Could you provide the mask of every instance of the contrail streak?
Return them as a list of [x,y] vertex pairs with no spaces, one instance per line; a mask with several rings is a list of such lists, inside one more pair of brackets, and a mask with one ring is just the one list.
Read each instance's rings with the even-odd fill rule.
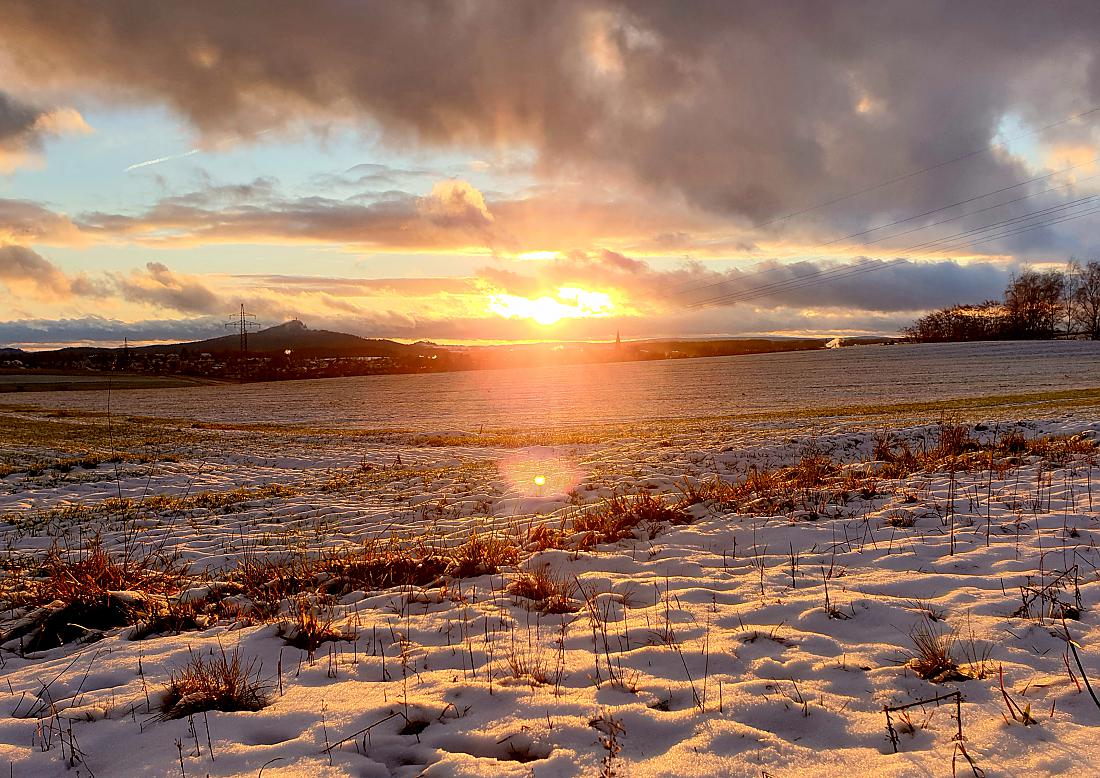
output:
[[184,153],[157,158],[133,164],[125,168],[124,172],[128,172],[137,169],[187,157],[199,153],[201,149],[192,149]]

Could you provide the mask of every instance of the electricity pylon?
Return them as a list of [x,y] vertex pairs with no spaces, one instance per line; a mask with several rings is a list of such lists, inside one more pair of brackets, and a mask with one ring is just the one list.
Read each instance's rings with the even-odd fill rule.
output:
[[254,321],[255,315],[245,311],[245,307],[242,302],[239,314],[234,314],[232,320],[224,325],[227,328],[238,328],[240,339],[240,350],[243,358],[247,353],[247,340],[249,328],[258,327],[258,323]]

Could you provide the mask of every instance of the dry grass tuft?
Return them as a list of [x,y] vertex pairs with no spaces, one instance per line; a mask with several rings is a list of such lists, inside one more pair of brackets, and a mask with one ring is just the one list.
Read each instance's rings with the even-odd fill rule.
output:
[[518,681],[527,681],[532,687],[547,685],[553,682],[555,677],[548,665],[541,649],[529,646],[525,647],[519,644],[513,643],[506,656],[507,665],[512,677]]
[[239,556],[237,566],[229,575],[231,581],[241,587],[241,591],[253,604],[261,617],[275,615],[283,601],[294,597],[303,592],[316,590],[319,584],[312,560],[299,556],[266,557],[255,553],[246,553]]
[[813,454],[802,457],[797,464],[789,472],[788,481],[794,488],[808,488],[821,486],[838,471],[838,466],[826,456],[818,454]]
[[661,498],[647,492],[634,495],[617,496],[601,504],[585,510],[573,518],[573,530],[587,535],[581,546],[588,547],[600,543],[613,542],[634,536],[637,528],[642,527],[650,539],[655,538],[663,524],[681,525],[690,523],[692,518],[680,508],[668,506]]
[[726,505],[731,503],[738,497],[736,487],[716,475],[705,480],[695,481],[684,478],[677,486],[682,495],[677,507],[685,508],[693,505],[710,502],[720,505]]
[[1054,436],[1035,438],[1025,441],[1025,452],[1034,456],[1038,456],[1055,464],[1062,465],[1083,457],[1091,457],[1096,455],[1098,451],[1096,442],[1079,435],[1072,436]]
[[188,571],[178,560],[161,554],[138,552],[134,544],[130,544],[119,554],[110,553],[99,536],[95,536],[78,553],[69,554],[56,547],[50,550],[45,560],[46,578],[38,583],[35,596],[42,601],[62,600],[67,603],[93,604],[113,592],[130,591],[151,595],[167,595],[179,592]]
[[68,552],[56,546],[48,552],[37,577],[26,577],[22,591],[10,591],[10,604],[31,606],[36,608],[0,636],[0,644],[19,638],[22,651],[48,650],[73,642],[96,640],[106,630],[129,625],[166,614],[168,610],[168,597],[182,590],[188,580],[187,567],[177,559],[156,552],[139,551],[137,542],[128,539],[119,553],[108,551],[101,538],[95,536],[80,551]]
[[179,670],[172,673],[162,705],[161,720],[178,719],[200,712],[213,710],[226,712],[243,711],[258,711],[268,704],[267,690],[260,678],[256,659],[244,660],[238,647],[230,654],[220,647],[218,653],[212,653],[208,659],[192,653],[187,664]]
[[265,619],[278,617],[285,602],[307,595],[317,597],[339,596],[354,591],[374,591],[401,586],[425,587],[441,583],[446,575],[457,578],[471,577],[497,572],[500,568],[516,564],[520,557],[520,548],[508,537],[474,532],[466,542],[452,548],[430,546],[423,543],[403,543],[395,539],[367,541],[355,548],[325,551],[319,554],[295,554],[265,555],[254,551],[241,554],[236,568],[228,577],[254,605],[254,615]]
[[940,462],[959,457],[966,453],[976,451],[980,448],[978,441],[971,437],[969,427],[946,417],[941,417],[938,427],[937,445],[928,453],[933,459]]
[[989,675],[992,664],[990,659],[991,647],[981,645],[974,637],[972,632],[966,640],[959,640],[958,632],[937,626],[932,613],[928,612],[923,620],[916,625],[910,633],[915,651],[906,665],[923,679],[938,683],[984,678]]
[[497,535],[479,535],[475,530],[465,543],[452,550],[446,573],[457,578],[474,577],[497,572],[502,567],[513,565],[519,561],[520,550],[513,540]]
[[580,607],[572,599],[576,591],[576,584],[574,579],[555,577],[547,566],[517,573],[507,585],[506,592],[513,595],[534,601],[541,612],[557,614],[576,612]]
[[563,527],[551,527],[544,524],[538,524],[528,528],[524,542],[524,546],[528,551],[538,552],[553,548],[562,548],[566,545],[567,535]]
[[345,630],[335,627],[333,609],[320,606],[306,597],[298,597],[292,620],[281,627],[280,632],[287,644],[306,651],[312,656],[320,645],[327,642],[352,641],[358,637],[354,630]]
[[230,578],[256,606],[261,615],[274,616],[283,602],[305,593],[340,595],[356,590],[371,591],[398,586],[426,586],[436,581],[446,572],[449,561],[447,557],[422,546],[407,546],[391,541],[365,541],[361,546],[350,549],[327,551],[319,555],[289,555],[267,556],[253,552],[242,554]]
[[997,449],[1004,454],[1022,454],[1026,452],[1028,448],[1028,439],[1018,430],[1013,430],[999,439]]
[[939,629],[931,620],[926,618],[911,630],[910,637],[914,646],[914,653],[906,665],[923,679],[937,682],[967,680],[968,676],[961,673],[953,652],[955,637],[953,632]]

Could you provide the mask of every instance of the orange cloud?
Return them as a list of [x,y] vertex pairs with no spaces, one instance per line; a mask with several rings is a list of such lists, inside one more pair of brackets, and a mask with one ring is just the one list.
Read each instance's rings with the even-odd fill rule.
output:
[[56,245],[84,245],[90,242],[90,238],[65,215],[55,213],[38,204],[22,200],[0,199],[0,243],[23,244],[30,243]]

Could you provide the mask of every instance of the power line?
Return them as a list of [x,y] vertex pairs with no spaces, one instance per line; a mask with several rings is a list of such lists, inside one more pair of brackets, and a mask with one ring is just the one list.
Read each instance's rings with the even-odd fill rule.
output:
[[1003,144],[991,143],[979,149],[975,149],[950,159],[921,168],[856,191],[821,202],[817,204],[776,217],[755,226],[759,228],[773,224],[815,211],[894,184],[994,150],[1007,143],[1041,133],[1070,122],[1100,112],[1100,106],[1095,106],[1085,111],[1071,115],[1050,124],[1007,138]]
[[[1066,167],[1056,171],[1031,178],[940,207],[831,240],[821,244],[828,246],[890,227],[899,225],[976,201],[1080,168],[1100,162],[1098,158]],[[943,224],[966,216],[990,211],[1000,207],[1025,200],[1079,183],[1097,178],[1099,176],[1090,176],[1077,181],[1031,193],[981,209],[977,209],[951,218],[942,220],[866,242],[863,245],[872,245],[879,242]],[[674,294],[692,293],[732,282],[728,280],[719,280],[699,285],[687,284],[673,290]]]
[[[1027,232],[1033,229],[1037,229],[1086,217],[1100,212],[1100,204],[1082,212],[1066,216],[1065,214],[1059,218],[1023,228],[983,237],[976,245],[980,245],[991,241],[1005,237],[1009,237]],[[942,251],[952,250],[949,248]]]
[[921,250],[952,241],[959,238],[1011,224],[1042,216],[1048,216],[1063,210],[1070,209],[1095,201],[1099,195],[1090,195],[1014,217],[1009,218],[980,227],[973,228],[950,235],[926,241],[906,248],[904,252],[909,252]]
[[[692,303],[687,307],[698,307],[725,302],[738,302],[748,292],[754,297],[797,288],[788,285],[795,283],[820,283],[891,266],[898,261],[870,267],[841,268],[763,285],[754,290],[743,290]],[[986,146],[832,199],[780,216],[757,225],[761,227],[820,209],[990,151],[1003,145],[992,142]],[[830,245],[916,220],[1064,173],[1097,162],[1099,158],[1028,179],[953,203],[832,240],[822,245]],[[1046,216],[1090,202],[1093,197],[1085,197],[1045,209],[929,241],[903,251],[911,251],[918,247],[932,246],[961,237],[993,231],[1037,217]],[[980,209],[870,241],[876,243],[995,209],[1071,185],[1067,184],[1029,194]],[[1004,143],[1042,133],[1075,120],[1100,112],[1099,105],[1035,129],[1007,138]],[[1021,229],[986,236],[981,243],[1090,215],[1090,211],[1081,214],[1028,225]],[[747,274],[737,279],[725,279],[675,291],[690,293],[743,280]],[[770,271],[759,271],[750,275],[761,276]]]
[[[1100,178],[1099,174],[1065,184],[1025,195],[980,209],[971,210],[958,215],[933,222],[864,242],[861,246],[871,245],[944,224],[970,216],[991,211],[1003,206],[1023,201],[1033,197],[1062,189],[1095,179]],[[909,220],[901,220],[893,224],[898,224]],[[832,241],[822,245],[829,245],[836,241]],[[874,228],[868,232],[880,228]]]
[[[830,245],[868,234],[883,229],[902,224],[943,211],[1032,183],[1087,165],[1092,165],[1100,161],[1099,157],[1092,160],[1036,177],[980,195],[969,198],[912,216],[897,220],[825,242],[821,245]],[[1066,184],[1061,187],[1055,187],[1002,203],[1000,205],[1011,203],[1070,185]]]

